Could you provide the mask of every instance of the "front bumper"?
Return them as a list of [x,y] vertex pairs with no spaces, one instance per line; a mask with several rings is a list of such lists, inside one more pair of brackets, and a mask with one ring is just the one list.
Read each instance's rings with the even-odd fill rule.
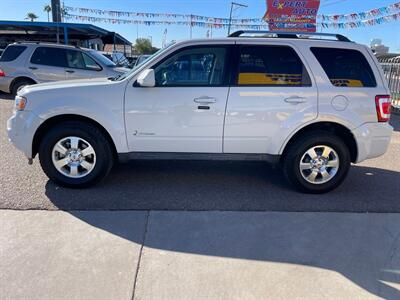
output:
[[356,162],[357,163],[364,161],[364,160],[378,157],[384,154],[387,150],[390,143],[391,137],[394,128],[387,123],[366,123],[352,131],[357,143],[358,149],[358,154]]
[[33,113],[29,111],[16,111],[13,115],[7,122],[7,132],[10,142],[19,150],[23,152],[28,159],[32,159],[32,146],[34,134],[36,130],[40,125],[40,119]]

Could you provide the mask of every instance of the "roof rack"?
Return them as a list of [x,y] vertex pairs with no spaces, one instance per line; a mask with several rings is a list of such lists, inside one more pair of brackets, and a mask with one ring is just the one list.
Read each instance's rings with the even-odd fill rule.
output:
[[33,41],[17,41],[13,43],[16,44],[30,44],[45,45],[49,45],[62,46],[66,47],[65,46],[73,48],[77,48],[80,49],[81,47],[77,45],[68,45],[61,43],[52,42],[42,41],[37,41],[31,40]]
[[339,41],[346,42],[351,42],[351,40],[347,38],[347,37],[340,34],[320,33],[298,32],[292,32],[268,31],[244,30],[241,30],[234,32],[227,37],[241,37],[242,35],[249,34],[262,34],[264,35],[260,37],[270,37],[283,38],[306,39],[311,37],[309,36],[331,37],[335,38]]

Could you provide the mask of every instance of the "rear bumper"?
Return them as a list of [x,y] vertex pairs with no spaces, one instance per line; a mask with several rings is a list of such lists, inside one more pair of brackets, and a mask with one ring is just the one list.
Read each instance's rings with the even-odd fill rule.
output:
[[10,93],[10,87],[11,83],[14,78],[6,76],[2,76],[4,77],[0,77],[0,91],[7,93]]
[[356,162],[357,163],[364,161],[364,160],[378,157],[384,154],[387,150],[390,143],[392,133],[394,128],[387,123],[366,123],[352,131],[357,143],[358,149],[358,154]]

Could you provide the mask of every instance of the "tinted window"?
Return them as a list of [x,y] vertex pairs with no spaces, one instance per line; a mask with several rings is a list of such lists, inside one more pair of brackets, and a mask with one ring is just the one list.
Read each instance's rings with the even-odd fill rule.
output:
[[74,50],[66,50],[66,54],[68,66],[70,68],[80,69],[95,70],[101,70],[101,66],[100,68],[97,63],[90,57],[84,53],[80,51]]
[[225,61],[227,49],[223,47],[213,47],[211,48],[205,47],[194,48],[183,50],[167,59],[155,68],[156,86],[194,86],[219,85],[223,84],[224,78],[224,73]]
[[151,55],[143,55],[139,57],[136,62],[135,65],[138,66],[145,62],[150,56]]
[[85,69],[85,63],[81,52],[77,51],[66,50],[67,55],[67,59],[68,67],[73,68]]
[[93,57],[103,65],[106,66],[110,67],[114,67],[116,66],[114,62],[112,61],[112,57],[107,54],[102,54],[96,51],[93,50],[89,52],[92,57]]
[[26,48],[26,46],[11,45],[13,46],[8,46],[3,53],[0,58],[0,61],[7,62],[12,61],[18,58]]
[[84,53],[82,53],[86,69],[93,70],[97,70],[97,71],[102,69],[90,56]]
[[311,82],[307,72],[302,62],[296,53],[292,48],[285,46],[245,46],[241,48],[238,76],[237,81],[237,85],[254,85],[277,86],[310,86]]
[[38,47],[33,54],[30,61],[31,63],[36,64],[52,66],[61,67],[67,67],[65,49],[58,48],[42,47]]
[[311,48],[311,50],[321,65],[333,85],[340,87],[376,87],[376,81],[370,66],[363,54],[355,50],[331,48]]

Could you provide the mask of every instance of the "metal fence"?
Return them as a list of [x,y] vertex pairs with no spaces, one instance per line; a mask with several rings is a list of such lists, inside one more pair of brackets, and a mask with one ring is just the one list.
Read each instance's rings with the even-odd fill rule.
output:
[[386,78],[389,84],[389,87],[391,92],[392,100],[392,104],[394,108],[400,109],[400,56],[396,57],[383,59],[379,59],[380,62],[384,72]]

